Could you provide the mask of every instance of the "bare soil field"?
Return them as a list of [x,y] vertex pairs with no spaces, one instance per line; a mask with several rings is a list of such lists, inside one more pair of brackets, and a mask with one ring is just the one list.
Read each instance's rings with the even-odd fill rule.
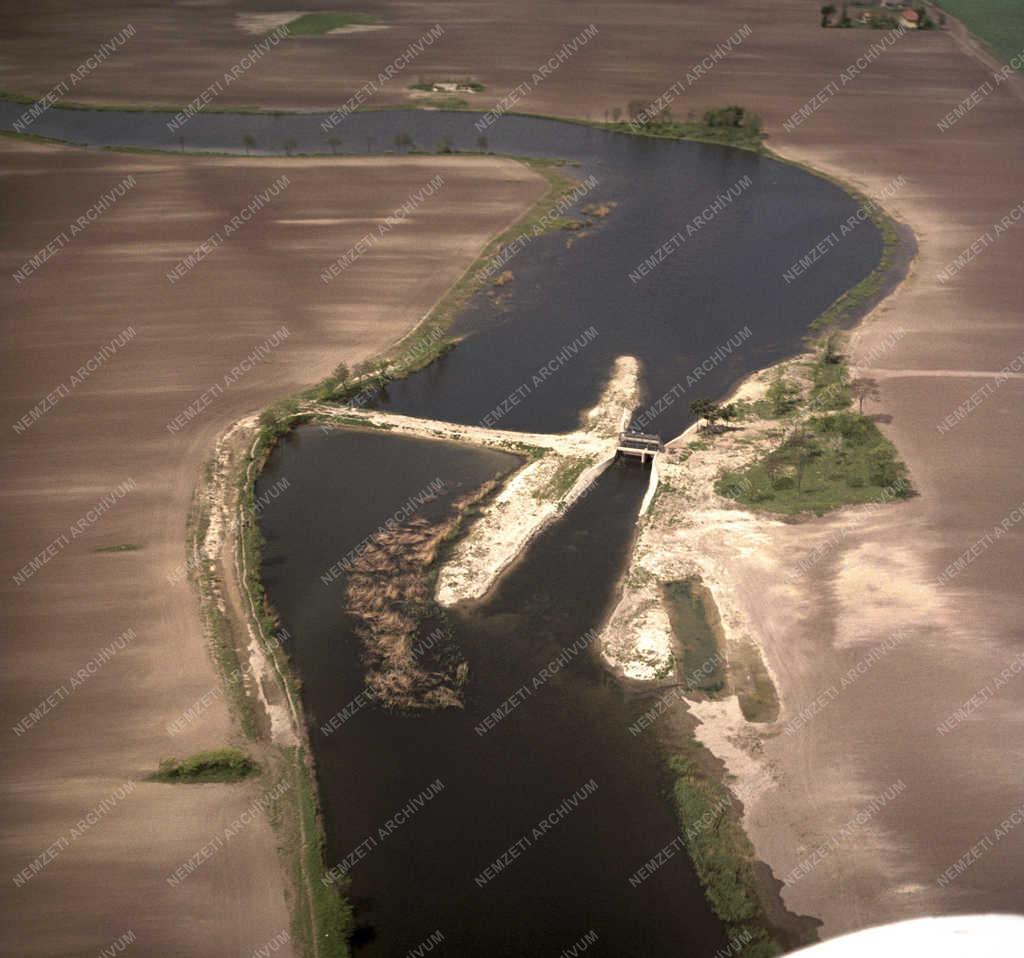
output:
[[[758,731],[727,710],[705,715],[702,733],[740,779],[750,833],[759,854],[781,879],[815,859],[782,893],[791,909],[823,918],[825,935],[913,914],[1020,908],[1024,829],[995,832],[1020,805],[1019,775],[1024,676],[984,693],[1022,650],[1024,525],[1012,518],[1021,504],[1021,380],[992,378],[1020,356],[1024,223],[1017,219],[996,236],[994,227],[1024,201],[1024,109],[1017,79],[998,85],[945,130],[938,124],[992,76],[973,45],[955,32],[908,33],[860,68],[855,65],[881,37],[868,30],[820,30],[815,3],[702,3],[582,4],[363,4],[390,30],[278,44],[217,98],[216,106],[339,107],[437,22],[446,32],[398,76],[374,91],[370,105],[408,102],[404,87],[418,77],[473,76],[487,86],[471,103],[490,108],[592,22],[599,34],[517,101],[515,110],[595,118],[635,97],[653,98],[680,81],[674,114],[735,101],[763,114],[774,150],[839,176],[875,197],[902,175],[906,182],[885,204],[918,235],[919,257],[908,281],[857,331],[851,360],[881,380],[883,425],[907,463],[919,497],[864,518],[850,513],[800,523],[764,522],[753,551],[734,554],[715,597],[744,616],[776,681],[783,706],[778,726]],[[114,250],[118,265],[100,269],[98,256],[60,289],[36,276],[27,287],[50,304],[27,312],[10,339],[25,362],[10,378],[18,398],[11,420],[135,315],[179,343],[169,319],[225,323],[219,356],[172,372],[152,359],[147,383],[117,381],[116,362],[97,376],[95,411],[79,395],[48,415],[65,429],[28,456],[26,443],[56,427],[42,420],[15,447],[8,505],[23,514],[11,554],[32,556],[122,477],[170,468],[163,422],[177,411],[168,397],[177,376],[195,377],[174,399],[184,405],[280,324],[255,306],[239,309],[237,289],[254,289],[248,304],[264,303],[279,279],[254,254],[226,284],[228,249],[219,250],[172,291],[143,300],[130,278],[149,258],[126,236]],[[93,771],[81,743],[116,734],[105,710],[110,694],[140,696],[146,717],[164,694],[163,722],[212,681],[184,592],[129,584],[127,565],[155,558],[156,544],[137,556],[60,555],[30,583],[36,598],[7,604],[17,634],[8,678],[10,710],[25,712],[109,635],[131,625],[146,602],[161,630],[156,662],[179,673],[172,690],[155,664],[141,665],[157,692],[115,681],[119,660],[60,708],[81,711],[61,744],[36,728],[10,777],[18,789],[5,846],[18,861],[37,855],[68,817],[39,811],[58,759],[61,781]],[[134,9],[64,4],[3,16],[0,87],[43,95],[129,22],[138,33],[67,94],[70,99],[98,103],[185,105],[240,59],[254,42],[234,21],[241,5]],[[180,462],[162,495],[144,486],[116,508],[87,541],[132,541],[143,515],[150,537],[160,527],[164,568],[177,563],[187,493],[216,426],[308,375],[288,347],[177,438]],[[418,313],[398,310],[414,289],[372,282],[349,288],[354,304],[306,308],[308,362],[324,372],[337,357],[317,352],[327,331],[343,349],[369,348],[361,322],[388,294],[395,333]],[[186,191],[153,199],[146,224],[196,242],[203,237],[187,204],[225,187],[206,161],[150,161]],[[790,735],[784,728],[899,628],[897,648]],[[67,312],[85,309],[105,322],[58,356],[19,341],[67,333]],[[14,205],[17,221],[38,223],[6,262],[13,271],[64,223]],[[85,809],[129,769],[144,769],[163,744],[126,745],[135,751],[112,778],[79,793],[75,808]],[[686,73],[746,24],[751,35],[692,85]],[[102,409],[107,426],[71,464],[67,440]],[[431,219],[467,258],[486,231]],[[36,175],[43,188],[16,193],[16,204],[48,202],[68,180]],[[850,833],[842,830],[898,779],[906,787]],[[982,841],[990,847],[961,874],[940,885],[941,874]],[[181,915],[165,895],[152,920],[166,932]],[[174,854],[200,843],[205,834],[184,821]],[[946,267],[987,232],[992,236],[951,275]],[[26,180],[39,168],[39,157],[5,147],[22,163]],[[757,793],[742,782],[768,769],[773,785]],[[279,174],[277,166],[237,195],[239,203]],[[85,570],[100,559],[108,563],[100,589]],[[31,898],[24,922],[42,922],[43,902]],[[965,401],[973,406],[953,428],[938,429]],[[970,711],[949,732],[936,731],[960,707]],[[202,742],[224,738],[223,710]],[[110,157],[109,189],[128,161]],[[795,580],[785,572],[811,556],[819,556]],[[44,489],[62,491],[59,517]],[[93,927],[72,903],[68,919]],[[88,203],[77,192],[66,218]],[[966,553],[965,565],[951,577],[946,570]],[[344,309],[355,325],[339,334]],[[395,182],[414,186],[405,166]],[[120,842],[111,853],[136,860]],[[807,118],[784,125],[807,104]],[[295,278],[276,287],[284,298]]]
[[[163,758],[242,741],[225,701],[184,572],[186,515],[203,463],[229,423],[329,373],[339,360],[354,362],[390,344],[419,320],[486,242],[545,191],[544,180],[510,160],[406,159],[383,168],[369,161],[271,161],[99,154],[1,139],[4,208],[2,294],[6,356],[2,409],[7,430],[2,522],[8,569],[4,577],[3,780],[4,953],[24,955],[94,955],[129,931],[145,954],[249,955],[289,929],[284,882],[267,816],[250,811],[269,788],[259,780],[237,785],[165,785],[140,781]],[[443,187],[327,286],[318,274],[437,174]],[[174,284],[164,274],[284,173],[291,183]],[[68,226],[126,176],[137,184],[73,238]],[[11,275],[63,229],[70,241],[19,284]],[[206,847],[210,856],[174,886],[166,879]],[[166,427],[204,393],[209,402],[175,432]],[[11,427],[53,392],[56,401],[20,432]],[[97,363],[92,358],[130,326],[135,333]],[[51,554],[26,576],[21,568],[53,543]],[[20,883],[13,878],[35,861],[36,873]],[[139,551],[96,552],[129,543]],[[284,327],[277,346],[265,346]]]

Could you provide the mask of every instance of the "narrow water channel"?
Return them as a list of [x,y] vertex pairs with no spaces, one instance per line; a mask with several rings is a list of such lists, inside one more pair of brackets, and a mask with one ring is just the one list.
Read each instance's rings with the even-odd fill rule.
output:
[[291,637],[318,765],[332,860],[349,863],[361,955],[402,955],[440,929],[448,955],[554,956],[591,931],[598,937],[587,953],[606,955],[710,955],[726,941],[685,858],[678,855],[639,888],[630,887],[628,875],[679,834],[657,758],[642,741],[627,732],[638,708],[600,665],[590,630],[599,629],[615,596],[649,474],[632,464],[614,465],[574,508],[546,530],[483,602],[457,608],[450,617],[457,644],[470,665],[465,709],[406,713],[359,705],[364,671],[350,621],[343,612],[344,576],[325,585],[320,576],[417,493],[440,477],[451,491],[426,507],[439,516],[455,495],[513,465],[511,456],[418,439],[306,427],[278,446],[260,480],[260,490],[287,477],[290,491],[264,512],[265,582]]
[[[402,713],[365,703],[363,652],[345,610],[346,575],[324,575],[425,489],[440,489],[416,506],[416,516],[439,521],[459,498],[518,463],[507,454],[376,433],[306,427],[279,444],[258,484],[258,494],[287,476],[290,490],[263,510],[264,581],[283,622],[310,723],[328,833],[327,863],[346,862],[359,926],[355,944],[367,956],[401,956],[442,932],[445,955],[552,956],[586,939],[588,956],[712,956],[726,942],[685,857],[676,855],[636,889],[627,877],[679,834],[657,758],[627,732],[638,706],[601,668],[588,632],[600,626],[616,596],[648,475],[622,464],[609,469],[588,495],[540,536],[483,602],[452,611],[449,624],[469,668],[462,710]],[[609,216],[568,237],[560,232],[528,240],[507,265],[514,275],[498,304],[481,292],[454,326],[462,345],[420,373],[390,387],[380,403],[415,415],[552,432],[571,429],[597,397],[617,355],[640,359],[645,400],[638,426],[670,436],[690,423],[689,400],[721,396],[743,375],[798,351],[809,322],[877,265],[882,238],[870,221],[844,232],[857,203],[832,184],[771,158],[700,144],[643,139],[553,120],[507,115],[486,130],[491,152],[568,160],[574,176],[596,184],[566,215],[580,216],[587,201],[616,203]],[[96,146],[241,152],[243,135],[255,136],[261,153],[280,153],[291,138],[300,152],[330,153],[319,115],[198,114],[188,123],[186,144],[167,129],[165,113],[68,110],[53,107],[33,122],[34,133]],[[345,119],[343,154],[387,151],[397,133],[409,134],[422,149],[448,139],[457,151],[477,149],[476,114],[389,110],[354,114]],[[841,235],[823,258],[792,271],[817,243]],[[0,101],[0,128],[9,129],[24,106]],[[337,283],[324,288],[324,305],[346,294]],[[535,374],[560,356],[555,374],[536,383]],[[569,356],[564,349],[592,328],[595,333]],[[329,264],[310,263],[310,283]]]

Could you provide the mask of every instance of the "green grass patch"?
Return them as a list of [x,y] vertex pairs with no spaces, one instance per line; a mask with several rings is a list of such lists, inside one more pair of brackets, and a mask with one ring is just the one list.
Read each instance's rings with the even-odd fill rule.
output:
[[158,771],[147,780],[169,783],[201,783],[218,782],[223,783],[239,781],[259,773],[260,767],[256,762],[237,748],[221,748],[197,753],[185,759],[171,758],[161,761]]
[[612,130],[638,135],[666,139],[686,140],[733,147],[752,152],[764,152],[763,136],[760,131],[754,131],[746,127],[722,127],[710,126],[701,122],[680,122],[672,121],[665,123],[652,123],[641,129],[633,129],[628,122],[601,124]]
[[853,395],[850,389],[847,366],[841,362],[829,362],[819,357],[810,367],[812,386],[809,401],[811,408],[821,411],[830,411],[846,409],[853,403]]
[[286,25],[289,36],[308,36],[323,35],[340,28],[361,25],[372,25],[378,22],[374,16],[362,13],[339,13],[313,13],[305,14],[291,21]]
[[548,483],[537,492],[535,498],[543,500],[559,501],[568,493],[589,463],[589,460],[583,457],[566,457],[558,466]]
[[682,650],[680,670],[687,688],[711,694],[723,691],[725,683],[724,659],[720,651],[720,624],[717,610],[710,595],[696,578],[663,582],[660,587],[674,635]]
[[115,553],[132,552],[141,550],[142,546],[138,544],[128,543],[124,543],[98,548],[94,551],[98,553]]
[[715,491],[752,509],[783,514],[810,512],[821,514],[839,506],[908,497],[912,492],[903,463],[897,459],[895,448],[881,433],[871,419],[853,411],[844,411],[812,417],[785,436],[779,445],[743,469],[723,472],[716,482]]
[[[706,775],[695,761],[677,754],[669,759],[669,767],[674,780],[673,795],[678,818],[689,855],[712,909],[725,925],[730,939],[744,943],[739,953],[748,958],[767,958],[780,954],[783,949],[771,932],[769,923],[758,895],[753,867],[754,851],[734,812],[732,797],[727,788]],[[695,742],[690,748],[700,749]]]
[[947,12],[960,19],[971,32],[990,46],[1007,64],[1024,50],[1024,4],[1010,0],[940,0],[939,6]]

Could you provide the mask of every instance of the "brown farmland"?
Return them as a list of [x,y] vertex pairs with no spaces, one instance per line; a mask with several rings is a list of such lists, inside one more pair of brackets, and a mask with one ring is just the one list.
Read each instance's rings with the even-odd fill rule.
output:
[[[216,438],[233,420],[326,375],[342,358],[352,363],[392,343],[421,317],[487,241],[544,191],[544,181],[514,161],[407,159],[383,167],[367,160],[291,162],[101,155],[3,140],[0,144],[5,209],[3,306],[8,359],[2,403],[7,429],[130,325],[136,334],[6,445],[3,527],[9,565],[3,584],[6,643],[3,856],[6,882],[62,839],[68,844],[29,881],[9,887],[3,950],[23,955],[95,954],[130,930],[146,954],[248,955],[289,928],[284,883],[270,827],[261,813],[173,888],[165,879],[244,814],[267,791],[264,784],[175,786],[139,782],[162,758],[241,741],[227,710],[183,566],[189,497]],[[444,176],[444,187],[328,286],[318,274],[436,174]],[[291,184],[174,285],[164,273],[284,172]],[[19,285],[10,277],[25,261],[126,175],[137,181],[125,196]],[[136,787],[72,840],[75,824],[127,782]],[[68,530],[123,481],[127,492],[73,538]],[[207,407],[173,435],[165,426],[218,382]],[[290,333],[247,372],[230,373],[284,325]],[[18,570],[62,534],[69,541],[18,585]],[[56,690],[52,706],[19,735],[11,729]],[[136,543],[142,550],[106,554],[95,549]],[[109,653],[101,651],[130,629],[135,631]],[[181,715],[201,701],[194,721]]]
[[[874,31],[819,29],[816,3],[582,3],[563,8],[531,0],[518,4],[366,4],[391,30],[283,43],[218,98],[216,106],[338,107],[437,21],[445,36],[372,98],[373,106],[407,101],[404,85],[419,76],[474,76],[488,86],[472,103],[492,106],[591,22],[600,33],[515,105],[521,111],[599,118],[635,97],[653,98],[683,79],[675,114],[735,101],[763,114],[774,150],[833,173],[876,197],[901,175],[906,182],[885,205],[917,235],[920,255],[906,283],[858,330],[851,358],[882,382],[881,411],[921,496],[865,520],[852,514],[779,526],[755,556],[734,566],[736,600],[754,622],[782,700],[780,728],[758,745],[776,784],[746,810],[757,852],[781,878],[799,868],[896,779],[906,788],[782,893],[790,908],[822,917],[825,935],[914,914],[1016,909],[1024,871],[1024,829],[1012,830],[957,879],[941,886],[937,878],[1020,806],[1020,734],[1024,718],[1024,676],[1013,677],[946,734],[935,729],[1022,653],[1024,522],[1004,524],[1022,505],[1021,377],[992,378],[1022,354],[1024,222],[1017,220],[952,277],[938,278],[949,262],[1024,201],[1024,109],[1017,79],[1001,85],[945,132],[937,123],[992,75],[963,38],[943,31],[904,35],[788,131],[783,124],[880,40]],[[7,495],[12,565],[41,548],[122,477],[135,475],[141,486],[77,549],[58,556],[8,608],[11,647],[6,701],[20,716],[110,636],[138,621],[141,640],[18,745],[7,771],[12,800],[5,847],[12,862],[28,861],[109,787],[143,771],[172,744],[154,732],[214,681],[183,585],[171,599],[160,575],[180,561],[183,517],[195,471],[223,423],[325,370],[348,349],[365,354],[406,328],[439,291],[383,283],[385,262],[373,263],[331,310],[305,309],[304,357],[283,349],[171,445],[162,423],[280,323],[274,310],[238,305],[240,287],[253,304],[294,299],[289,283],[249,260],[226,272],[235,250],[223,249],[172,291],[142,293],[129,279],[138,270],[160,271],[128,233],[78,267],[70,282],[54,283],[61,258],[10,297],[12,368],[4,392],[12,420],[97,346],[133,320],[160,328],[178,347],[159,350],[147,366],[112,363],[83,391],[14,443]],[[235,27],[234,6],[136,10],[115,2],[88,10],[66,3],[5,17],[3,86],[42,95],[129,21],[138,34],[69,96],[74,100],[183,106],[250,49],[253,38]],[[85,204],[54,156],[107,167],[110,184],[143,162],[7,146],[4,163],[41,187],[16,193],[19,240],[6,239],[8,273]],[[141,858],[151,886],[206,837],[198,803],[154,833],[151,821],[167,811],[140,791],[118,814],[118,835],[98,827],[82,842],[105,841],[91,861],[132,873]],[[202,239],[200,210],[226,186],[213,161],[146,160],[173,183],[150,208],[142,240]],[[20,951],[51,921],[33,886],[60,879],[69,941],[92,945],[88,879],[59,862],[31,882],[14,930]],[[466,262],[485,235],[537,186],[520,183],[473,233],[443,205],[423,213]],[[894,651],[790,736],[784,726],[897,629],[901,640]],[[215,359],[188,351],[192,337],[173,331],[173,321],[224,324]],[[179,904],[165,894],[152,903],[153,933],[182,946]],[[745,24],[751,35],[704,76],[686,86],[686,73]],[[225,902],[256,893],[221,861],[205,876]],[[414,161],[365,173],[392,180],[384,210],[404,200]],[[270,836],[247,835],[248,873],[271,875]],[[92,557],[90,545],[139,539],[145,517],[145,553]],[[242,921],[222,907],[196,935],[237,935]],[[247,163],[249,193],[304,161],[268,167]],[[391,324],[368,342],[366,317],[388,290]],[[269,937],[285,919],[278,886],[268,878],[262,893],[276,918],[259,931]],[[229,730],[219,707],[192,743],[220,742]],[[986,397],[952,429],[939,424],[986,383]],[[822,545],[821,557],[794,581],[783,573]],[[108,938],[120,933],[118,902],[106,900]],[[70,809],[46,804],[55,779]],[[962,571],[940,580],[946,567],[974,549]],[[131,686],[122,682],[129,655],[140,657]],[[134,702],[108,714],[112,691]],[[61,214],[42,211],[60,192],[65,196]],[[256,243],[268,217],[237,242]],[[231,796],[206,800],[222,816]],[[127,576],[144,562],[147,580]]]

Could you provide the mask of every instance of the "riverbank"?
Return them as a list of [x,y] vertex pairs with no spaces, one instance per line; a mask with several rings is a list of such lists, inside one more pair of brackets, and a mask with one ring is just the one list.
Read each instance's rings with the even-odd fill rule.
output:
[[563,435],[516,432],[421,419],[383,412],[315,405],[308,409],[320,422],[370,426],[398,433],[495,447],[530,454],[532,459],[514,474],[479,514],[440,569],[435,597],[442,606],[483,596],[512,561],[545,526],[581,496],[614,456],[618,436],[638,403],[639,369],[634,357],[620,357],[597,404],[583,415],[580,430]]
[[[908,175],[910,188],[891,203],[921,238],[922,254],[914,279],[854,339],[853,352],[880,373],[884,407],[894,420],[882,427],[900,446],[923,496],[852,525],[842,515],[770,529],[782,565],[821,554],[797,589],[738,557],[735,573],[758,598],[758,625],[784,699],[798,712],[859,662],[857,644],[891,620],[911,626],[901,652],[890,654],[893,681],[878,670],[794,735],[771,744],[767,762],[780,770],[778,790],[746,814],[759,856],[785,875],[853,818],[899,767],[915,789],[878,815],[862,842],[896,851],[889,871],[876,868],[878,856],[844,850],[786,889],[787,900],[825,917],[827,934],[901,915],[1016,907],[1011,894],[1020,884],[1020,849],[1006,843],[946,889],[936,890],[932,881],[1012,806],[1020,787],[1005,756],[1005,729],[1019,720],[1022,704],[1018,690],[1005,691],[995,720],[968,723],[953,738],[936,738],[934,723],[982,687],[1013,646],[1019,627],[1019,539],[1011,535],[941,584],[945,568],[1008,516],[1019,498],[1011,479],[1023,470],[1016,423],[1006,410],[1020,407],[1020,387],[1010,379],[954,431],[937,433],[934,420],[959,408],[975,388],[992,389],[994,378],[1018,353],[1020,227],[949,281],[935,277],[1011,208],[1021,184],[1021,112],[1000,89],[943,133],[934,126],[991,76],[957,50],[950,35],[938,30],[908,37],[794,129],[782,125],[863,54],[871,38],[862,31],[820,31],[816,11],[796,2],[770,9],[752,2],[724,6],[707,2],[649,11],[642,21],[604,24],[602,8],[583,4],[573,16],[598,22],[610,56],[575,58],[529,94],[529,110],[593,117],[637,95],[654,97],[746,21],[754,28],[750,39],[686,95],[701,103],[745,102],[764,115],[774,149],[851,180],[876,197],[895,176]],[[181,7],[131,13],[139,34],[118,56],[118,69],[97,71],[89,80],[90,100],[125,99],[125,76],[132,79],[131,99],[185,103],[209,81],[202,64],[236,62],[252,43],[230,31],[216,11],[198,20]],[[116,8],[88,18],[57,7],[24,12],[5,41],[13,86],[45,92],[124,26],[126,13]],[[423,71],[443,70],[452,56],[473,64],[498,31],[502,49],[480,64],[489,94],[498,99],[552,53],[551,29],[539,5],[502,9],[498,26],[455,4],[447,50],[421,61]],[[354,91],[394,53],[372,43],[356,47],[339,65],[334,50],[266,62],[221,100],[310,108],[336,104],[339,90]],[[173,654],[166,671],[178,681],[174,701],[185,695],[180,637],[193,627],[176,612],[171,629],[153,625]],[[402,11],[394,48],[416,38],[435,13],[414,4]],[[196,53],[188,70],[165,55],[166,37],[181,37]],[[126,608],[138,608],[139,597],[117,592],[120,576],[98,590]],[[196,453],[172,504],[181,516],[199,459]],[[41,452],[39,461],[55,461],[81,437],[74,435]],[[180,565],[180,529],[167,534],[169,571]],[[146,301],[121,283],[131,310],[145,311]],[[203,940],[167,945],[215,951],[205,930]],[[902,328],[904,337],[880,355],[873,348]],[[203,838],[187,832],[172,842],[178,852]],[[200,696],[208,680],[202,668],[188,690]],[[13,505],[23,515],[37,502],[26,494]],[[61,827],[57,816],[40,827],[48,835]],[[124,453],[121,447],[102,451],[105,463]],[[26,673],[59,680],[33,663]],[[934,802],[936,780],[944,783],[942,805]],[[53,616],[53,593],[38,614]],[[170,601],[185,608],[188,600],[172,591]],[[313,352],[301,362],[308,369],[319,361]],[[78,740],[58,754],[79,754]],[[73,650],[67,665],[80,664],[80,650]],[[109,312],[110,285],[100,297]],[[566,38],[577,26],[561,21]]]
[[[72,692],[23,735],[8,733],[5,846],[13,875],[117,789],[134,784],[132,792],[34,879],[15,889],[3,944],[18,954],[99,953],[131,926],[147,949],[169,954],[252,954],[276,940],[278,955],[300,952],[288,908],[302,903],[276,853],[282,843],[260,801],[277,789],[276,755],[294,769],[294,747],[262,744],[271,727],[254,687],[250,720],[234,707],[239,684],[228,666],[226,686],[186,571],[186,520],[194,492],[222,432],[257,409],[326,375],[340,356],[353,364],[386,348],[408,330],[476,258],[480,248],[544,194],[546,184],[520,164],[491,158],[395,157],[386,170],[367,160],[177,157],[101,152],[3,137],[0,142],[5,188],[19,212],[7,243],[4,300],[11,373],[0,401],[10,424],[52,392],[44,414],[8,443],[6,509],[12,563],[24,563],[63,530],[69,542],[20,586],[7,579],[8,668],[3,697],[13,727],[63,684]],[[439,173],[446,178],[445,193],[364,258],[360,271],[335,281],[328,310],[315,265],[358,242],[369,222],[383,221],[427,178]],[[144,780],[162,758],[241,744],[266,770],[244,782],[180,789]],[[169,291],[163,272],[170,257],[184,255],[283,172],[291,180],[269,216],[249,224]],[[9,277],[53,238],[54,223],[73,224],[87,204],[130,174],[137,185],[21,286]],[[274,807],[291,802],[316,824],[316,795],[290,772]],[[228,829],[231,842],[172,888],[165,879]],[[214,384],[219,389],[183,429],[164,428]],[[284,315],[289,332],[270,357],[251,354],[281,329]],[[371,304],[359,298],[360,284],[387,271]],[[244,321],[229,322],[224,296],[245,306]],[[238,643],[247,664],[251,638],[236,617]],[[262,690],[272,708],[286,699],[267,681]],[[226,588],[220,593],[228,616],[241,608]],[[120,263],[117,283],[96,263]],[[104,873],[107,895],[94,895],[97,869]],[[153,215],[153,204],[177,210],[173,219]],[[96,510],[123,483],[127,494]],[[53,393],[76,369],[78,382]],[[86,667],[87,681],[68,681]],[[351,187],[338,195],[338,175]]]

